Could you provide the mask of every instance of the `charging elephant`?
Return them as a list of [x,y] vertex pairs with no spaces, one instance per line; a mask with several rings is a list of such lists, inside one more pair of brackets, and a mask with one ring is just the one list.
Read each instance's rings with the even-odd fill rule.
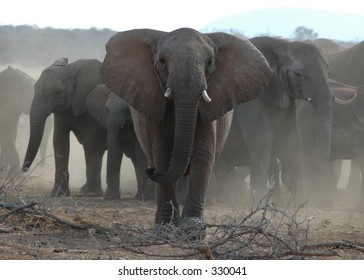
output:
[[[9,165],[9,169],[18,169],[20,166],[18,153],[15,144],[17,136],[19,119],[22,113],[23,114],[29,115],[30,108],[34,93],[34,86],[35,80],[25,73],[8,65],[8,67],[0,73],[0,137],[1,157],[4,164]],[[41,162],[43,162],[46,156],[47,141],[52,128],[52,125],[49,121],[46,127],[46,134],[45,141],[42,142],[41,149]]]
[[[301,143],[296,126],[296,116],[295,99],[301,99],[309,101],[315,113],[315,121],[316,135],[311,146],[304,145],[307,164],[305,168],[311,180],[304,186],[315,186],[314,193],[323,192],[321,185],[327,185],[329,164],[332,108],[331,97],[331,91],[328,85],[327,78],[328,64],[314,45],[302,42],[290,42],[282,39],[266,37],[257,37],[250,40],[255,47],[262,52],[268,61],[273,72],[273,76],[261,95],[254,100],[239,105],[234,109],[235,116],[231,130],[219,160],[230,161],[233,157],[236,166],[243,166],[247,164],[250,166],[250,187],[251,197],[256,204],[267,192],[267,186],[274,188],[280,182],[276,175],[272,182],[272,175],[277,172],[276,158],[282,161],[289,161],[292,172],[303,172],[303,160],[301,156]],[[317,199],[319,195],[314,195],[312,199]]]
[[[328,80],[334,96],[333,102],[331,148],[330,160],[333,161],[341,159],[355,159],[359,166],[360,173],[364,175],[364,87],[354,87],[331,80]],[[297,117],[299,121],[298,125],[301,133],[306,139],[312,139],[315,132],[313,125],[313,114],[311,106],[305,102],[300,102],[297,108]],[[361,184],[360,201],[358,209],[364,211],[364,179],[362,179]]]
[[134,167],[137,183],[138,190],[135,198],[139,200],[149,200],[155,197],[154,183],[146,176],[145,171],[147,167],[147,160],[136,137],[131,117],[129,106],[125,101],[113,93],[109,88],[102,84],[97,86],[86,98],[86,106],[91,115],[100,122],[107,131],[107,151],[107,188],[104,197],[107,199],[120,199],[120,171],[123,154],[130,158]]
[[34,97],[30,111],[30,134],[29,141],[23,165],[23,171],[27,171],[31,165],[38,151],[40,143],[42,139],[45,121],[52,112],[54,116],[54,128],[53,143],[55,159],[55,182],[52,192],[52,196],[70,195],[68,166],[70,145],[69,133],[72,131],[83,146],[85,155],[86,167],[86,183],[81,189],[82,193],[89,196],[102,196],[101,179],[101,172],[102,158],[106,148],[106,131],[99,122],[88,113],[86,106],[86,97],[97,85],[102,84],[100,72],[101,61],[93,59],[78,60],[68,64],[68,59],[62,59],[55,62],[49,67],[42,72],[34,87]]
[[[148,161],[147,176],[156,182],[157,207],[155,221],[157,227],[173,223],[177,225],[202,224],[205,193],[212,167],[216,158],[219,154],[229,130],[233,108],[238,104],[252,99],[259,95],[271,75],[271,71],[264,57],[250,42],[225,33],[216,33],[204,34],[189,28],[181,28],[169,33],[150,29],[132,30],[118,33],[110,39],[106,46],[107,53],[101,68],[101,74],[106,85],[130,104],[132,117],[136,134]],[[182,175],[189,173],[189,188],[181,216],[175,193],[175,183]]]

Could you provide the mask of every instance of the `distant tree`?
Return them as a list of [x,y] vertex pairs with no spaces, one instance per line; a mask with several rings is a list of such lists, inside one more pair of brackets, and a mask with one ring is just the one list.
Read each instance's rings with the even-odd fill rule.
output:
[[318,33],[316,32],[312,29],[307,28],[304,26],[298,26],[294,31],[292,37],[293,40],[298,41],[313,40],[318,38]]

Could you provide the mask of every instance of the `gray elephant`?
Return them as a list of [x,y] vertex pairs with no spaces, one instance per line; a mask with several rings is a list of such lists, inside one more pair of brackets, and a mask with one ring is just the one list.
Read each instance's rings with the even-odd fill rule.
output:
[[89,196],[102,196],[101,179],[101,172],[102,158],[106,148],[106,131],[99,122],[88,113],[86,106],[86,97],[97,85],[102,84],[100,72],[101,61],[93,59],[78,60],[68,64],[68,59],[62,59],[57,61],[43,71],[34,86],[35,91],[30,112],[30,134],[29,141],[23,165],[23,171],[27,171],[31,165],[38,151],[43,134],[44,124],[47,118],[53,113],[54,117],[54,132],[53,143],[55,159],[55,181],[51,196],[70,196],[68,167],[70,143],[69,134],[72,131],[83,146],[85,154],[86,168],[86,183],[81,189],[82,193]]
[[[107,53],[101,68],[101,74],[106,85],[130,104],[132,117],[136,134],[148,161],[147,175],[156,182],[157,206],[155,221],[157,227],[173,223],[177,225],[198,224],[202,223],[206,188],[213,165],[220,152],[229,130],[233,108],[239,103],[248,101],[259,95],[271,76],[271,71],[264,57],[250,42],[224,33],[216,33],[204,34],[189,28],[182,28],[169,33],[150,29],[132,30],[118,33],[110,39],[106,46]],[[185,174],[189,174],[189,187],[181,217],[175,191],[176,181]]]
[[[331,149],[330,160],[333,161],[341,159],[355,159],[359,166],[361,174],[364,174],[364,87],[354,87],[331,80],[328,80],[334,96],[332,101],[333,105],[332,124]],[[313,138],[315,131],[313,123],[313,114],[311,106],[305,102],[300,102],[297,108],[297,116],[299,121],[298,125],[302,136],[308,140]],[[361,183],[361,189],[359,209],[364,211],[364,181],[362,178]]]
[[[21,114],[29,114],[31,104],[34,94],[34,86],[35,80],[25,73],[8,65],[8,67],[0,73],[0,138],[1,156],[4,164],[9,165],[10,169],[19,169],[19,158],[15,143],[17,135],[18,125],[19,119]],[[46,134],[45,139],[42,143],[41,148],[41,162],[43,162],[46,156],[46,151],[48,138],[52,129],[52,124],[48,121],[46,128]]]
[[[316,134],[310,149],[306,154],[306,160],[310,162],[306,167],[310,180],[306,186],[315,186],[313,199],[319,199],[318,193],[322,191],[317,185],[327,185],[329,165],[332,109],[331,92],[327,80],[328,65],[318,49],[312,44],[301,42],[290,42],[282,39],[266,37],[257,37],[250,40],[267,59],[273,72],[273,76],[268,85],[257,99],[238,105],[235,109],[235,114],[230,133],[219,160],[234,163],[229,167],[250,165],[250,187],[251,197],[255,203],[258,203],[268,190],[267,186],[277,189],[279,181],[278,173],[277,158],[283,161],[289,161],[290,174],[303,172],[303,160],[300,155],[301,147],[301,142],[296,126],[295,99],[301,99],[309,101],[315,113]],[[217,174],[227,168],[224,164],[217,164]]]
[[[351,86],[358,87],[364,85],[364,41],[363,41],[347,49],[334,53],[325,55],[330,65],[329,78],[338,82],[346,84]],[[347,189],[349,189],[353,191],[359,187],[361,183],[359,166],[353,159],[351,162],[351,170]]]
[[107,199],[120,199],[120,170],[123,154],[130,158],[134,167],[137,183],[138,190],[135,198],[139,200],[147,200],[154,199],[155,195],[154,185],[144,173],[147,167],[147,160],[136,137],[131,117],[129,106],[125,101],[113,93],[109,88],[103,84],[98,86],[86,97],[86,106],[91,115],[99,121],[107,131],[107,151],[107,188],[104,197]]
[[320,49],[324,56],[330,54],[332,54],[345,50],[345,48],[332,40],[325,38],[321,38],[310,41],[312,40],[307,40],[308,43],[311,43],[318,47]]

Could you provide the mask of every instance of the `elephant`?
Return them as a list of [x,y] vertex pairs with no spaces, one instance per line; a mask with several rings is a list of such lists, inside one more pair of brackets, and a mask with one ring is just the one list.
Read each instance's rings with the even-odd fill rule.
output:
[[147,200],[154,199],[155,195],[154,185],[144,172],[147,167],[147,160],[136,137],[130,111],[129,106],[126,102],[111,91],[103,84],[99,84],[86,98],[86,105],[89,112],[92,116],[100,122],[107,131],[107,188],[104,197],[107,199],[120,199],[120,170],[123,154],[130,158],[134,167],[137,183],[138,190],[135,198],[138,200]]
[[[16,171],[20,166],[19,156],[15,144],[17,136],[19,119],[22,114],[29,115],[30,107],[34,93],[34,86],[35,80],[24,72],[9,65],[5,70],[0,73],[0,132],[0,139],[1,155],[5,164],[9,165],[9,169],[13,170],[15,168]],[[48,139],[52,129],[52,125],[51,122],[47,122],[45,132],[45,138],[40,147],[41,163],[45,160]]]
[[54,125],[53,144],[55,159],[55,179],[54,186],[51,193],[52,196],[70,196],[68,166],[70,147],[70,132],[72,131],[78,140],[83,146],[86,164],[86,183],[81,189],[81,193],[88,196],[102,196],[101,177],[101,168],[103,155],[106,149],[107,141],[106,130],[100,123],[89,114],[86,107],[86,97],[96,86],[103,83],[101,78],[100,71],[101,62],[95,59],[80,59],[68,64],[68,59],[64,58],[56,61],[50,66],[43,70],[34,87],[34,97],[32,101],[30,112],[30,135],[26,153],[22,168],[25,173],[28,170],[32,163],[38,151],[40,142],[43,136],[44,124],[48,116],[53,113],[54,117]]
[[[308,193],[314,192],[311,202],[315,204],[322,203],[319,194],[325,191],[318,186],[327,186],[328,182],[331,130],[332,105],[331,98],[332,94],[327,81],[328,64],[321,54],[318,48],[311,44],[303,42],[292,42],[282,39],[263,36],[250,39],[250,41],[267,59],[273,72],[273,76],[261,94],[254,100],[240,104],[235,107],[231,129],[220,157],[217,163],[215,172],[219,178],[225,178],[227,172],[235,166],[250,166],[250,197],[253,205],[258,206],[267,203],[262,198],[266,197],[269,188],[279,191],[279,170],[277,161],[288,162],[289,174],[298,174],[293,177],[300,178],[293,182],[297,191],[306,197]],[[314,111],[316,134],[311,146],[304,145],[297,130],[296,110],[295,99],[308,100]],[[305,158],[301,153],[306,147]],[[308,180],[301,179],[307,173]],[[310,164],[304,165],[304,158]],[[278,201],[279,193],[274,192]],[[314,190],[308,187],[315,186]],[[229,166],[224,163],[229,162]]]
[[[359,166],[361,174],[364,174],[364,86],[358,87],[350,86],[330,79],[329,83],[334,95],[332,102],[333,106],[332,117],[332,123],[331,146],[330,158],[331,162],[343,159],[355,159]],[[305,102],[299,102],[297,108],[297,115],[300,122],[298,123],[301,133],[308,139],[312,139],[314,134],[313,119],[313,114],[311,106]],[[360,200],[358,208],[362,211],[364,210],[364,181],[362,178],[361,183]]]
[[364,69],[364,41],[363,41],[351,47],[341,51],[332,54],[328,54],[325,56],[330,65],[329,78],[338,82],[357,87],[364,85],[364,74],[363,76]]
[[[364,85],[364,41],[363,41],[355,45],[342,51],[330,54],[326,54],[325,56],[330,65],[329,78],[338,82],[346,84],[351,86],[358,87]],[[347,189],[353,190],[360,186],[361,182],[360,175],[360,170],[355,160],[351,160],[351,170],[349,178]]]
[[[135,29],[117,33],[106,43],[106,55],[101,68],[101,74],[106,85],[129,104],[136,134],[148,161],[148,168],[146,172],[149,178],[156,182],[157,207],[155,217],[156,230],[168,228],[172,224],[183,230],[190,231],[194,226],[203,230],[203,214],[206,190],[213,165],[220,152],[229,131],[233,109],[237,104],[249,101],[259,95],[271,76],[271,70],[265,58],[250,42],[225,33],[202,33],[190,28],[182,28],[169,32],[150,29]],[[181,215],[176,197],[176,181],[188,173],[189,185]],[[203,237],[196,233],[195,238]]]
[[307,40],[308,43],[311,43],[318,47],[320,49],[324,56],[328,54],[331,54],[339,52],[345,50],[345,48],[337,43],[329,39],[323,38],[318,38],[320,39],[311,40]]

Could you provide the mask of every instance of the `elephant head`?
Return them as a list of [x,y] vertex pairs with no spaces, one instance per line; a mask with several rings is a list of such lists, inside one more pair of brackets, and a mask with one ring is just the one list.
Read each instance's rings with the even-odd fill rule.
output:
[[56,113],[63,112],[67,110],[71,110],[73,116],[79,116],[87,112],[86,103],[86,97],[96,85],[102,83],[100,73],[101,62],[97,60],[79,60],[72,63],[68,64],[68,59],[64,58],[56,61],[49,67],[43,71],[34,86],[34,97],[31,105],[30,114],[30,136],[27,150],[22,170],[26,171],[32,163],[38,151],[42,139],[46,119],[52,113]]
[[[286,108],[290,106],[293,99],[302,99],[308,101],[316,100],[322,95],[329,96],[327,80],[327,75],[329,66],[317,47],[311,44],[302,42],[291,42],[281,39],[266,37],[257,37],[250,40],[266,57],[273,72],[273,77],[267,87],[259,98],[264,101],[281,108]],[[327,88],[325,92],[321,92],[323,88]]]
[[6,104],[7,108],[13,108],[10,110],[16,110],[12,113],[25,114],[29,114],[30,109],[30,105],[32,101],[33,95],[33,89],[35,80],[25,73],[21,71],[10,66],[0,73],[0,93],[1,99],[3,104]]
[[96,119],[110,132],[115,130],[115,133],[126,124],[132,124],[129,106],[124,100],[119,97],[103,84],[100,84],[87,96],[86,101],[86,106],[91,115]]
[[169,33],[150,29],[132,30],[118,33],[110,39],[106,46],[107,53],[101,68],[101,74],[106,85],[123,98],[138,112],[156,120],[164,120],[167,104],[174,106],[175,126],[174,144],[168,170],[164,172],[149,168],[147,173],[150,178],[161,184],[167,184],[175,182],[182,176],[187,168],[192,151],[197,119],[207,122],[215,120],[234,108],[238,104],[253,99],[260,93],[270,77],[271,71],[265,59],[259,51],[249,42],[224,33],[217,33],[203,34],[190,28],[182,28]]

